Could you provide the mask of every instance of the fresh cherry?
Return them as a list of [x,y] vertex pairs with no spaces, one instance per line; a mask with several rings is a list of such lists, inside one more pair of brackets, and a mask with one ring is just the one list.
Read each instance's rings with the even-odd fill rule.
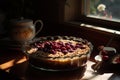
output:
[[120,63],[120,57],[117,57],[115,60],[115,62]]
[[102,58],[103,61],[105,61],[109,59],[109,56],[105,55],[103,55]]

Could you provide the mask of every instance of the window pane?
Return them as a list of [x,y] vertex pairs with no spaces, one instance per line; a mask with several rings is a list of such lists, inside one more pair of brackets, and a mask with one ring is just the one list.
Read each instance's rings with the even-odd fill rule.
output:
[[85,0],[85,2],[86,6],[85,4],[86,11],[85,12],[88,17],[93,17],[102,19],[115,21],[120,22],[120,0]]

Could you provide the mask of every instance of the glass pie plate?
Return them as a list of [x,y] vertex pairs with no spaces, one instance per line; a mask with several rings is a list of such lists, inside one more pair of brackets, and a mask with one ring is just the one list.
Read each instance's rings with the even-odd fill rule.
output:
[[[28,44],[24,45],[23,50],[24,52],[27,56],[29,62],[32,67],[42,70],[51,71],[68,71],[78,69],[84,66],[85,68],[86,64],[86,63],[89,58],[93,48],[93,46],[90,41],[89,43],[88,41],[81,38],[79,38],[71,36],[47,36],[45,37],[40,37],[33,40]],[[69,56],[53,56],[55,57],[47,56],[41,56],[41,54],[43,54],[48,53],[43,51],[42,51],[36,48],[37,47],[33,45],[37,43],[42,43],[56,40],[60,40],[58,39],[70,40],[83,43],[87,45],[88,45],[89,49],[90,50],[82,54],[76,54]],[[31,51],[33,52],[30,52]]]

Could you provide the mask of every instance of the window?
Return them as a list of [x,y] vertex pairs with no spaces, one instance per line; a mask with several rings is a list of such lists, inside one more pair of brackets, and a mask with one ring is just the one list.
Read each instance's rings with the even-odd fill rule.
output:
[[85,1],[86,4],[84,5],[88,7],[87,8],[89,7],[90,9],[90,10],[87,14],[87,16],[90,16],[102,19],[115,21],[120,22],[120,0],[90,0],[89,6],[88,6],[87,6],[87,1],[89,0],[85,0],[86,2]]
[[79,19],[83,22],[91,24],[97,25],[111,29],[120,30],[120,0],[81,0],[82,2],[82,10],[83,10],[81,15],[80,18],[82,19]]

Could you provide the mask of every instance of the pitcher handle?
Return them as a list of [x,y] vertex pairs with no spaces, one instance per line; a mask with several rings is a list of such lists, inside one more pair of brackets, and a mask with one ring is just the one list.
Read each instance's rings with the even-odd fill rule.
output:
[[42,30],[43,26],[43,21],[41,20],[37,20],[34,22],[35,28],[36,26],[36,25],[38,22],[42,25],[40,27],[36,32],[35,36]]

